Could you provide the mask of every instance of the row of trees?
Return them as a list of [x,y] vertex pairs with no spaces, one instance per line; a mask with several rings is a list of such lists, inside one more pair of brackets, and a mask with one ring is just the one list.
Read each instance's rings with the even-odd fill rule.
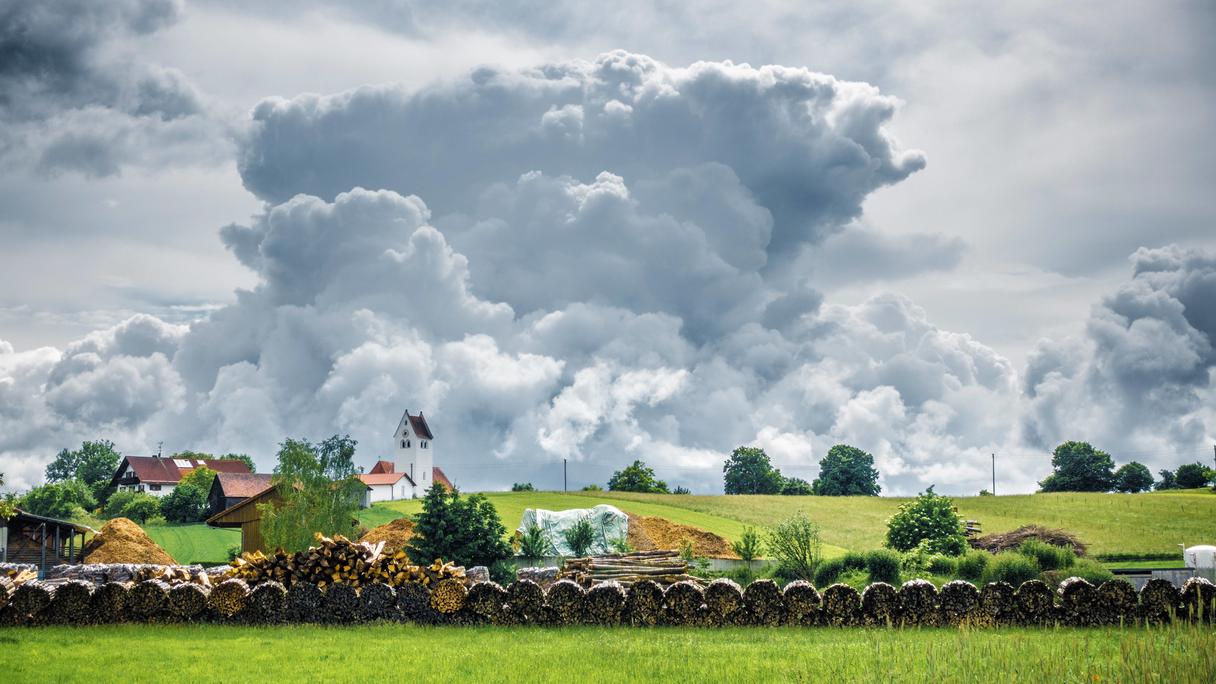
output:
[[1163,469],[1159,471],[1161,479],[1155,482],[1150,470],[1143,464],[1133,460],[1117,468],[1110,454],[1094,447],[1089,442],[1067,441],[1053,449],[1052,460],[1053,473],[1039,483],[1042,492],[1110,492],[1136,493],[1150,490],[1189,489],[1204,487],[1216,480],[1216,471],[1199,462],[1180,465],[1176,470]]
[[839,444],[832,447],[824,458],[819,461],[820,474],[811,484],[800,478],[783,476],[780,471],[772,466],[770,458],[762,449],[754,447],[740,447],[734,450],[724,465],[724,488],[726,494],[764,494],[846,496],[877,496],[881,490],[878,480],[879,474],[873,465],[874,461],[871,454],[850,445]]

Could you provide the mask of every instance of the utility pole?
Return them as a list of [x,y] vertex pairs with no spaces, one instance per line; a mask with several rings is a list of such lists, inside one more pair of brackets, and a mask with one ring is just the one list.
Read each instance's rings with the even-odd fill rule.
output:
[[995,453],[992,453],[991,457],[992,459],[992,493],[995,497],[996,494],[995,479]]
[[157,458],[161,458],[162,457],[163,445],[163,441],[159,441],[161,442],[158,442],[158,449]]
[[563,457],[563,492],[567,492],[567,459]]

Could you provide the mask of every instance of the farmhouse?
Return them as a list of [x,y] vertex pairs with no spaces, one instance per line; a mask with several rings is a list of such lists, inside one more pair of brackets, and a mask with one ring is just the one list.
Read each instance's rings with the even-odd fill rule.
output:
[[211,516],[218,513],[260,493],[271,485],[272,474],[233,473],[221,472],[216,475],[208,495],[208,511]]
[[451,490],[452,485],[442,470],[434,465],[434,436],[422,412],[413,417],[406,409],[393,436],[394,460],[380,460],[366,473],[358,476],[369,487],[363,503],[366,508],[375,502],[422,497],[427,489],[436,481]]
[[164,458],[159,456],[125,456],[120,463],[110,483],[117,491],[134,491],[145,492],[154,496],[163,497],[171,493],[183,477],[198,467],[204,466],[219,473],[250,473],[248,466],[243,461],[212,459]]
[[13,517],[0,520],[0,562],[29,564],[36,565],[42,571],[51,566],[63,563],[77,563],[87,534],[97,534],[92,528],[65,521],[31,514],[18,509]]

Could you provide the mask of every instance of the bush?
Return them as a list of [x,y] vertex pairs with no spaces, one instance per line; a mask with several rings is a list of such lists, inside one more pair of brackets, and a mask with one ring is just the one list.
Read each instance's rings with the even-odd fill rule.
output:
[[743,560],[749,563],[753,561],[763,553],[763,544],[760,536],[752,526],[745,526],[740,539],[732,544],[733,551]]
[[197,522],[204,518],[207,505],[207,494],[194,485],[190,484],[181,484],[174,489],[174,491],[160,500],[160,512],[170,522],[184,523]]
[[813,584],[819,588],[825,588],[836,582],[844,570],[843,558],[833,558],[824,560],[819,563],[813,578]]
[[900,572],[901,558],[899,554],[891,550],[879,549],[867,553],[865,559],[869,582],[884,582],[897,586],[900,582]]
[[676,495],[690,495],[691,493],[690,489],[682,486],[676,486],[671,492],[671,494]]
[[1095,586],[1098,586],[1102,583],[1113,578],[1113,573],[1099,562],[1089,559],[1078,559],[1070,566],[1063,568],[1063,574],[1069,577],[1079,577],[1085,579]]
[[594,492],[603,491],[603,488],[597,484],[589,484],[582,487],[581,491],[588,492]]
[[848,551],[845,555],[841,557],[842,569],[846,571],[866,570],[867,566],[867,554],[855,551]]
[[82,480],[70,479],[59,482],[44,485],[34,488],[18,500],[17,506],[26,511],[35,515],[64,519],[79,517],[97,505],[96,501],[89,487]]
[[405,551],[414,563],[429,565],[438,557],[467,567],[481,565],[493,568],[496,563],[511,557],[511,549],[503,538],[505,530],[493,505],[482,495],[474,495],[464,498],[455,490],[449,491],[436,482],[428,491],[423,501],[423,511],[415,521],[414,535]]
[[958,558],[956,565],[956,573],[962,578],[972,582],[976,582],[982,579],[992,557],[989,553],[979,550],[973,550]]
[[988,564],[984,574],[984,583],[999,582],[1005,582],[1014,587],[1020,586],[1023,582],[1038,578],[1041,570],[1034,559],[1015,552],[1004,552],[994,556]]
[[1066,568],[1076,562],[1076,556],[1071,548],[1053,545],[1037,539],[1026,539],[1017,547],[1017,552],[1034,559],[1041,570],[1048,571]]
[[512,484],[511,491],[514,492],[530,492],[535,491],[533,484],[529,482],[517,483]]
[[595,542],[595,528],[588,517],[582,517],[562,533],[564,538],[575,557],[584,557]]
[[926,541],[928,552],[953,556],[960,555],[968,548],[962,522],[950,498],[938,495],[930,487],[913,501],[900,505],[898,512],[888,520],[887,546],[900,551],[909,551]]
[[788,573],[797,579],[810,580],[814,577],[815,567],[821,557],[821,545],[819,528],[803,514],[801,513],[780,523],[769,532],[767,543],[768,551]]
[[811,484],[803,479],[795,477],[785,478],[780,494],[790,496],[810,495],[813,493]]
[[932,555],[929,559],[928,570],[932,575],[951,576],[955,576],[957,567],[954,558],[948,556],[938,555]]
[[539,525],[533,523],[526,528],[520,537],[520,555],[526,558],[533,559],[551,555],[555,555],[553,544]]
[[120,512],[120,517],[125,517],[141,524],[145,524],[155,518],[160,517],[161,511],[159,499],[149,494],[138,492],[124,505]]

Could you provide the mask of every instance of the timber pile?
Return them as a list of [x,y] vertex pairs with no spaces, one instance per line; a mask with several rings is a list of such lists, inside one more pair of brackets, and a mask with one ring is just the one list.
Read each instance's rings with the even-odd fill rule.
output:
[[168,611],[170,586],[161,580],[145,580],[134,585],[131,589],[127,599],[127,608],[135,619],[146,621],[158,617]]
[[5,610],[4,622],[12,624],[38,624],[44,621],[43,613],[53,600],[54,591],[52,587],[36,580],[25,582],[16,588]]
[[743,599],[751,624],[761,626],[777,626],[784,623],[786,618],[786,608],[783,594],[779,586],[772,579],[761,579],[750,582],[743,592]]
[[665,592],[666,620],[668,624],[681,625],[694,625],[700,622],[704,600],[704,593],[700,585],[694,582],[682,581],[671,585]]
[[504,624],[505,606],[507,599],[507,592],[497,583],[490,581],[478,581],[471,586],[466,601],[466,606],[476,615],[492,625]]
[[892,585],[882,582],[869,584],[861,593],[859,619],[864,625],[886,627],[900,625],[899,591]]
[[185,566],[123,563],[92,563],[75,565],[57,565],[47,571],[47,581],[68,580],[82,580],[97,586],[110,582],[140,582],[153,579],[162,581],[171,586],[188,583],[210,586],[212,582],[204,568],[198,565]]
[[442,615],[430,606],[430,592],[427,587],[419,583],[407,583],[396,588],[397,603],[398,609],[405,620],[424,625],[439,624],[442,620]]
[[287,592],[283,585],[277,582],[272,581],[260,583],[251,590],[244,617],[249,622],[257,624],[276,624],[286,621],[286,598]]
[[1075,626],[1086,626],[1098,624],[1098,614],[1096,600],[1098,596],[1096,588],[1085,579],[1077,577],[1071,577],[1060,583],[1058,591],[1061,601],[1061,612],[1063,619],[1067,624]]
[[719,578],[710,582],[704,593],[704,600],[707,610],[707,617],[712,624],[720,626],[730,624],[733,620],[736,612],[743,607],[743,589],[735,582],[727,578]]
[[248,586],[242,579],[227,579],[217,585],[210,593],[208,603],[209,609],[221,618],[233,618],[244,610],[248,602],[249,592]]
[[614,580],[627,587],[646,578],[664,587],[683,581],[702,581],[688,574],[688,564],[675,551],[641,551],[632,553],[568,559],[563,565],[559,578],[572,580],[585,587],[590,587],[599,582]]
[[1134,588],[1131,583],[1120,579],[1112,579],[1104,582],[1098,587],[1096,603],[1099,624],[1114,625],[1130,624],[1135,621],[1137,608],[1138,598]]
[[900,616],[905,625],[936,626],[938,622],[938,593],[936,588],[932,583],[922,579],[913,579],[903,584],[899,590]]
[[1151,624],[1160,624],[1168,622],[1179,609],[1181,596],[1178,590],[1169,581],[1159,578],[1155,578],[1147,581],[1140,591],[1140,608],[1141,618]]
[[587,591],[586,602],[586,609],[588,621],[593,624],[602,625],[614,625],[620,622],[626,599],[626,591],[620,583],[613,581],[608,581],[596,585]]
[[109,582],[94,590],[90,604],[90,622],[100,624],[108,624],[122,621],[126,615],[126,604],[130,591],[129,585],[125,583]]
[[256,585],[263,582],[276,581],[288,588],[297,583],[311,583],[322,589],[334,584],[348,584],[356,588],[379,582],[395,587],[410,583],[432,586],[445,579],[452,578],[464,580],[465,576],[464,568],[437,560],[429,566],[418,566],[410,563],[404,551],[384,552],[385,543],[354,542],[340,535],[331,538],[316,534],[317,545],[301,552],[291,553],[278,550],[268,555],[260,551],[243,554],[232,562],[227,576],[244,580],[248,585]]
[[1036,539],[1052,545],[1071,548],[1078,557],[1086,556],[1087,546],[1073,533],[1060,529],[1051,529],[1036,525],[1030,525],[1021,527],[1009,532],[991,534],[968,539],[973,548],[985,550],[994,553],[1015,549],[1028,539]]
[[510,621],[520,624],[535,624],[540,622],[543,616],[544,600],[544,592],[538,584],[528,580],[517,580],[509,585],[507,589],[507,605]]
[[1180,599],[1182,614],[1192,621],[1203,622],[1210,624],[1216,623],[1216,585],[1205,578],[1199,577],[1192,577],[1186,581],[1181,592]]
[[286,602],[286,612],[288,621],[296,623],[314,623],[322,621],[324,600],[324,595],[320,588],[313,584],[302,582],[293,584],[287,591]]
[[191,621],[202,616],[207,608],[210,588],[198,584],[188,583],[175,585],[170,589],[168,605],[169,614],[176,619],[182,621]]
[[955,580],[942,585],[939,595],[939,602],[941,613],[941,619],[947,626],[956,626],[973,622],[979,609],[979,590],[970,582]]
[[824,623],[830,626],[850,626],[855,624],[859,621],[861,604],[860,596],[856,589],[846,584],[836,583],[826,588],[822,594],[823,606],[822,613]]
[[664,601],[664,590],[656,581],[647,578],[635,582],[628,588],[626,600],[625,611],[629,623],[636,626],[652,626],[658,624],[663,617]]
[[586,590],[580,585],[569,579],[563,579],[552,585],[546,592],[546,606],[554,612],[553,618],[559,625],[573,625],[583,623],[586,600]]
[[400,621],[400,614],[397,605],[396,592],[391,586],[380,583],[374,583],[364,587],[361,592],[361,598],[363,602],[364,619],[370,621]]
[[126,518],[116,518],[106,522],[98,533],[91,538],[80,551],[85,564],[134,564],[177,565],[176,561],[150,538],[139,525]]
[[2,610],[9,602],[15,589],[15,585],[8,577],[0,576],[0,610]]
[[12,584],[14,588],[28,581],[35,580],[38,578],[37,567],[33,565],[21,564],[4,563],[0,565],[0,578],[8,580]]
[[455,613],[464,608],[467,599],[468,591],[462,580],[454,578],[446,578],[436,583],[431,591],[430,606],[441,614],[449,615]]
[[986,585],[981,589],[980,602],[980,610],[984,623],[992,625],[1010,625],[1017,623],[1018,613],[1018,604],[1016,598],[1016,592],[1013,586],[1005,582],[994,582]]
[[91,599],[94,588],[92,584],[77,580],[69,580],[59,584],[55,590],[53,599],[47,609],[48,615],[48,622],[52,624],[78,624],[87,620],[89,616]]
[[1048,585],[1040,580],[1028,580],[1015,590],[1014,597],[1016,603],[1017,621],[1020,625],[1041,626],[1051,624],[1054,620],[1054,595]]
[[817,620],[821,599],[819,593],[811,583],[804,580],[798,580],[787,584],[783,591],[786,605],[791,623],[798,625],[813,625]]
[[339,623],[352,623],[358,621],[363,615],[362,605],[357,588],[352,584],[339,582],[329,585],[324,592],[324,608],[328,621]]

